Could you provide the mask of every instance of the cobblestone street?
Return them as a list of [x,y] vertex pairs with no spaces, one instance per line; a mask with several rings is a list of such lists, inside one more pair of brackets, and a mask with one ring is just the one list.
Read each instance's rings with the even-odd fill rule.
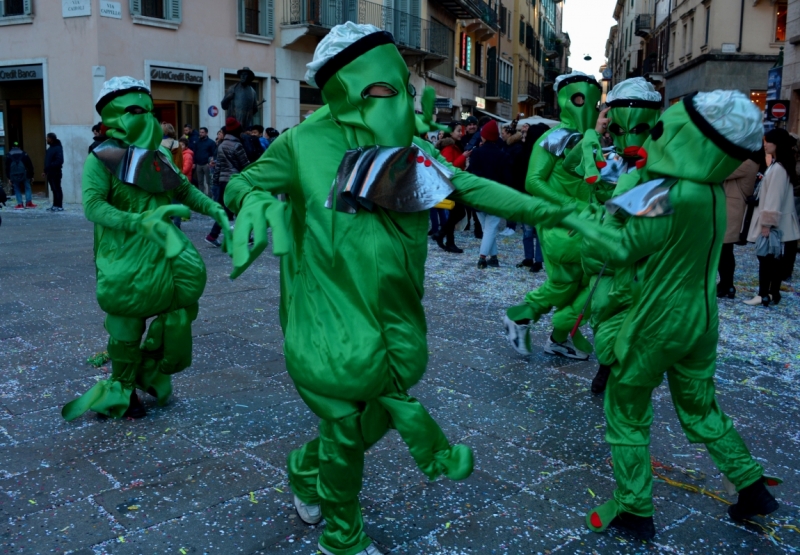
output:
[[[236,281],[229,281],[230,258],[202,241],[212,221],[196,214],[182,227],[207,262],[208,282],[195,325],[193,366],[174,377],[174,398],[161,409],[142,393],[149,415],[141,420],[98,420],[91,412],[69,424],[61,418],[60,408],[109,373],[110,365],[95,369],[85,360],[107,346],[102,313],[96,303],[91,225],[74,205],[63,213],[1,211],[0,250],[0,554],[152,555],[171,554],[316,554],[320,527],[305,527],[296,516],[285,469],[286,454],[316,434],[317,421],[297,395],[285,369],[278,316],[279,263],[267,253]],[[522,258],[521,233],[500,239],[500,269],[476,270],[478,242],[466,231],[456,235],[465,255],[445,254],[431,241],[425,294],[430,360],[426,377],[411,391],[432,413],[451,441],[469,444],[475,452],[475,473],[464,482],[428,481],[418,470],[398,435],[392,431],[367,454],[362,502],[366,531],[386,554],[672,553],[773,554],[800,551],[800,295],[789,286],[780,305],[768,309],[747,307],[740,301],[753,295],[758,267],[751,247],[737,247],[737,299],[721,301],[721,337],[717,378],[718,400],[767,472],[786,481],[774,491],[782,509],[745,527],[730,522],[720,475],[702,445],[689,444],[681,430],[665,384],[655,392],[652,437],[657,538],[647,545],[612,532],[593,534],[582,524],[585,512],[609,498],[615,484],[604,431],[603,402],[588,391],[597,366],[596,360],[575,363],[540,352],[549,332],[549,317],[535,325],[536,354],[528,359],[515,353],[503,338],[502,311],[545,278],[513,267]]]

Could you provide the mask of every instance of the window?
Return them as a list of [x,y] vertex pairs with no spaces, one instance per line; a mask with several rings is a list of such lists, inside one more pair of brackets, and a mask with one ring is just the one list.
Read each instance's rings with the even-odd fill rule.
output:
[[524,45],[525,43],[525,25],[524,20],[520,19],[518,37],[520,44]]
[[691,55],[693,51],[693,46],[694,24],[694,20],[693,16],[690,20],[689,25],[688,48],[687,55]]
[[671,35],[670,50],[671,48],[672,58],[672,62],[673,64],[676,56],[676,33],[674,30]]
[[775,38],[775,42],[781,42],[785,41],[786,37],[787,11],[787,2],[783,1],[776,3],[776,15]]
[[507,20],[508,38],[509,41],[513,40],[512,21],[512,14],[511,10],[508,10],[506,16]]
[[501,5],[500,10],[499,23],[500,29],[500,33],[507,35],[509,30],[507,23],[507,16],[508,12],[507,8]]
[[0,0],[0,16],[23,16],[32,14],[31,0]]
[[710,6],[708,6],[705,11],[706,11],[705,28],[704,41],[704,45],[709,45],[710,23]]
[[681,55],[682,57],[686,55],[687,51],[687,41],[688,35],[687,28],[687,24],[684,24],[683,26],[682,47],[682,51]]
[[274,17],[273,0],[238,0],[239,8],[239,32],[249,35],[268,37],[272,37],[274,32]]
[[180,23],[182,16],[182,0],[130,0],[130,11],[136,23],[136,16],[165,20],[175,24]]
[[475,45],[475,70],[474,74],[479,77],[483,76],[483,46],[480,42]]

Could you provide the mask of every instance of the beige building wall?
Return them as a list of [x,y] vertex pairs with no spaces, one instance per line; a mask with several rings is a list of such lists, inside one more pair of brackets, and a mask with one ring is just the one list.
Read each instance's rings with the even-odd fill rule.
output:
[[[44,97],[42,113],[44,127],[39,145],[25,145],[27,151],[43,150],[44,132],[56,132],[64,147],[65,160],[63,186],[66,202],[81,202],[81,171],[92,136],[90,127],[100,119],[94,109],[95,100],[104,80],[113,76],[128,75],[150,82],[150,66],[160,66],[178,70],[189,69],[202,73],[202,84],[196,85],[200,125],[208,127],[212,136],[225,122],[220,102],[224,92],[225,76],[244,66],[250,67],[259,79],[266,102],[262,108],[264,126],[271,125],[274,120],[274,103],[271,77],[275,71],[275,46],[265,37],[238,37],[238,10],[236,1],[202,0],[183,0],[181,22],[166,28],[134,23],[127,0],[120,0],[122,18],[100,17],[100,0],[90,0],[91,16],[63,18],[60,0],[33,0],[33,16],[22,24],[7,25],[9,19],[0,17],[0,68],[25,64],[42,64]],[[37,176],[42,172],[43,156],[34,158]],[[216,117],[210,116],[208,110],[213,104],[220,112]],[[12,83],[0,82],[0,86],[7,87]]]

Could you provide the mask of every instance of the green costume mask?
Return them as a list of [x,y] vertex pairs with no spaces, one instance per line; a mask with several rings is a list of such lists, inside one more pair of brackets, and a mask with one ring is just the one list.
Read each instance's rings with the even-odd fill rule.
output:
[[645,104],[654,104],[645,101],[627,100],[620,100],[610,105],[611,109],[607,112],[611,121],[608,130],[613,140],[617,153],[628,156],[638,156],[639,149],[650,136],[649,132],[657,123],[660,113],[660,108],[656,102],[656,107],[646,107]]
[[[104,125],[108,127],[107,136],[118,140],[126,144],[149,150],[155,150],[159,148],[162,138],[162,129],[158,121],[153,114],[153,102],[150,94],[142,91],[133,91],[114,98],[103,106],[99,111]],[[145,112],[140,114],[134,113],[135,108],[141,108]]]
[[[334,57],[316,76],[333,118],[342,124],[350,147],[375,145],[393,147],[409,147],[416,132],[416,121],[414,111],[415,90],[409,82],[410,74],[389,33],[381,32],[373,35],[348,47]],[[371,47],[367,52],[362,50]]]
[[576,75],[565,79],[558,86],[558,102],[561,113],[560,118],[563,126],[582,133],[595,128],[599,113],[597,108],[602,92],[596,81],[589,76]]

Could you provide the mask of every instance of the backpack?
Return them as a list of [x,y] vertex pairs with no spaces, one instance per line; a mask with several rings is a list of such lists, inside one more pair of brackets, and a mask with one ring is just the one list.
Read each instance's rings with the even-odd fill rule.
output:
[[22,155],[18,154],[11,157],[10,169],[8,177],[12,183],[19,183],[24,182],[27,177],[27,171],[22,158]]

